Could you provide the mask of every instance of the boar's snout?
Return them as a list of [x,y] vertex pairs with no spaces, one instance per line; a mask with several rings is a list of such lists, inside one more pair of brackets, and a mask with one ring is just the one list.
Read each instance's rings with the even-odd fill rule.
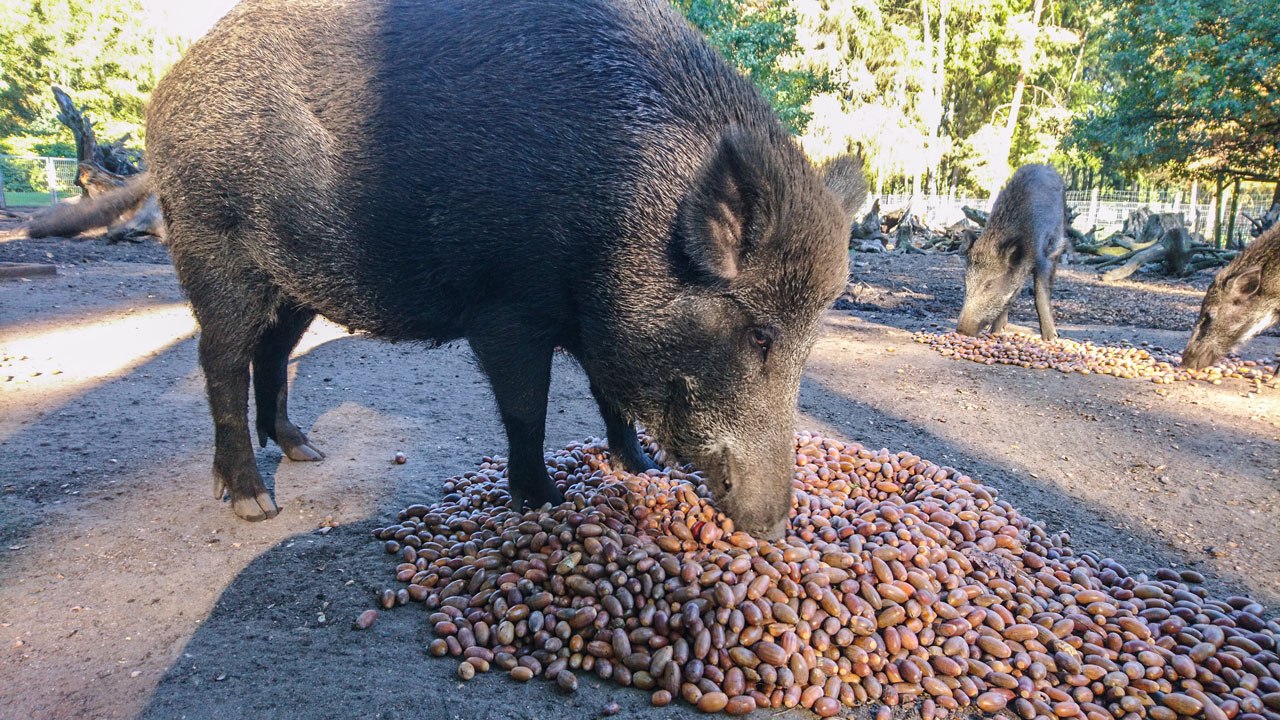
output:
[[956,327],[956,332],[961,335],[970,336],[976,336],[981,332],[982,324],[971,314],[962,312]]
[[1208,343],[1198,342],[1193,339],[1184,350],[1182,356],[1182,366],[1194,370],[1199,370],[1213,365],[1218,359],[1218,353]]
[[792,482],[795,460],[794,437],[789,430],[784,438],[763,445],[731,441],[720,443],[712,450],[712,457],[695,459],[696,466],[704,468],[704,476],[719,509],[732,519],[735,528],[758,538],[773,540],[780,539],[785,531],[792,506]]

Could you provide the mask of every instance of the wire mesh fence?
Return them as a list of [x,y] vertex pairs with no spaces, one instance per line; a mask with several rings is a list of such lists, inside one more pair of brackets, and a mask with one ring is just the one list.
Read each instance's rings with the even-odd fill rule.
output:
[[[1096,226],[1101,235],[1119,227],[1133,211],[1145,207],[1154,212],[1181,212],[1189,229],[1209,237],[1213,236],[1216,207],[1212,201],[1191,203],[1179,190],[1158,190],[1144,193],[1133,191],[1067,191],[1066,202],[1076,214],[1075,228],[1085,231]],[[79,195],[81,191],[75,183],[79,164],[74,158],[0,155],[0,207],[45,206]],[[962,195],[923,195],[915,198],[912,212],[936,227],[944,227],[964,219],[962,207],[989,211],[993,198]],[[1247,217],[1258,217],[1268,209],[1269,198],[1243,193],[1239,198],[1235,228],[1237,238],[1247,241],[1252,227]],[[887,194],[879,196],[882,212],[905,207],[912,199],[911,194]],[[1228,203],[1224,201],[1221,223],[1224,240],[1230,223]]]
[[75,183],[79,164],[74,158],[0,155],[0,206],[16,207],[21,206],[46,206],[67,198],[79,195],[81,191]]
[[[1192,204],[1180,191],[1161,191],[1148,194],[1128,191],[1095,192],[1085,191],[1067,191],[1066,202],[1077,216],[1073,226],[1085,233],[1096,225],[1100,236],[1118,228],[1132,212],[1141,208],[1163,213],[1182,213],[1189,231],[1202,233],[1212,241],[1216,208],[1212,201]],[[911,211],[935,227],[945,227],[964,219],[962,208],[968,207],[987,212],[995,198],[952,195],[923,195],[915,198]],[[1269,198],[1242,193],[1239,199],[1235,228],[1236,238],[1247,241],[1250,237],[1251,224],[1247,217],[1258,217],[1268,209]],[[911,194],[887,194],[879,196],[882,213],[901,208],[912,202]],[[1229,200],[1224,202],[1221,224],[1224,241],[1230,224]]]

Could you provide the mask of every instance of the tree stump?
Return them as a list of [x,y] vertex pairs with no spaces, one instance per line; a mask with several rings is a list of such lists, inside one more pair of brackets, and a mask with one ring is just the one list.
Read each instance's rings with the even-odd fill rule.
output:
[[[79,162],[76,183],[84,191],[80,203],[92,203],[97,198],[128,183],[131,177],[142,172],[140,152],[124,147],[130,138],[128,134],[105,145],[98,142],[92,121],[64,90],[54,85],[52,90],[60,110],[57,118],[70,129],[76,141]],[[155,194],[149,194],[136,204],[123,208],[117,216],[108,222],[107,242],[111,244],[122,241],[136,242],[149,237],[163,238],[164,232],[163,218]],[[67,217],[93,217],[83,207],[72,209],[59,205],[44,211],[48,213],[62,213]],[[84,232],[95,225],[75,228],[75,232]],[[72,226],[67,226],[66,231],[71,232]]]

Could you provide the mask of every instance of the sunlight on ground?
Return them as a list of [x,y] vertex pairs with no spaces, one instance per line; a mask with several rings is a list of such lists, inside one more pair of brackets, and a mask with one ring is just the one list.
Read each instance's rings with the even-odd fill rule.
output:
[[0,383],[0,393],[11,393],[20,390],[55,388],[69,390],[133,368],[142,360],[194,335],[196,324],[186,303],[172,303],[129,313],[83,322],[67,322],[46,330],[26,334],[14,333],[0,341],[0,381],[12,375],[12,380]]
[[[6,333],[0,340],[0,397],[8,401],[0,426],[0,441],[9,438],[22,423],[42,411],[49,411],[78,394],[86,392],[109,380],[126,376],[159,354],[196,335],[197,326],[187,303],[172,303],[83,321],[64,322],[27,332]],[[315,322],[294,352],[294,357],[304,355],[320,345],[349,335],[343,327],[321,320]]]
[[1122,288],[1136,290],[1146,293],[1195,300],[1198,305],[1205,292],[1194,287],[1157,283],[1144,278],[1125,279],[1109,282],[1103,282],[1099,277],[1097,270],[1081,263],[1063,267],[1063,269],[1072,272],[1072,280],[1095,287]]
[[294,350],[291,357],[295,359],[309,353],[316,348],[331,341],[351,336],[350,332],[341,326],[319,317],[310,326],[308,330]]

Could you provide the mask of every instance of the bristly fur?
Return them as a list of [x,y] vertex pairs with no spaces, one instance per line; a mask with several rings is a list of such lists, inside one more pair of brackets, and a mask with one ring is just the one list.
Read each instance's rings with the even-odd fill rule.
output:
[[151,193],[147,173],[142,173],[129,179],[127,184],[92,198],[85,198],[73,203],[60,203],[34,216],[25,227],[30,238],[56,237],[73,237],[88,230],[105,226],[123,214],[144,202]]
[[998,195],[981,235],[968,250],[965,277],[966,293],[957,329],[960,334],[974,335],[986,329],[999,332],[1016,295],[1029,278],[1034,278],[1037,310],[1043,338],[1052,339],[1056,336],[1049,300],[1056,266],[1066,248],[1065,231],[1066,212],[1064,184],[1059,174],[1049,165],[1029,164],[1018,169]]
[[1184,366],[1199,369],[1214,364],[1222,357],[1280,320],[1280,225],[1275,225],[1251,242],[1234,260],[1219,271],[1204,297],[1200,314],[1182,357]]
[[745,528],[773,533],[789,511],[794,412],[800,373],[824,309],[842,289],[847,275],[848,206],[866,190],[855,162],[841,163],[832,194],[752,84],[735,72],[665,0],[245,0],[185,55],[156,89],[148,115],[148,159],[166,218],[174,263],[202,326],[201,349],[218,436],[214,490],[227,487],[246,518],[273,514],[243,431],[244,368],[253,363],[261,433],[308,456],[309,441],[284,416],[282,360],[314,313],[385,338],[442,342],[466,337],[491,381],[510,442],[510,481],[514,501],[556,501],[541,459],[550,353],[561,346],[582,363],[601,408],[612,449],[633,470],[647,466],[630,425],[640,420],[674,451],[704,465],[725,509]]

